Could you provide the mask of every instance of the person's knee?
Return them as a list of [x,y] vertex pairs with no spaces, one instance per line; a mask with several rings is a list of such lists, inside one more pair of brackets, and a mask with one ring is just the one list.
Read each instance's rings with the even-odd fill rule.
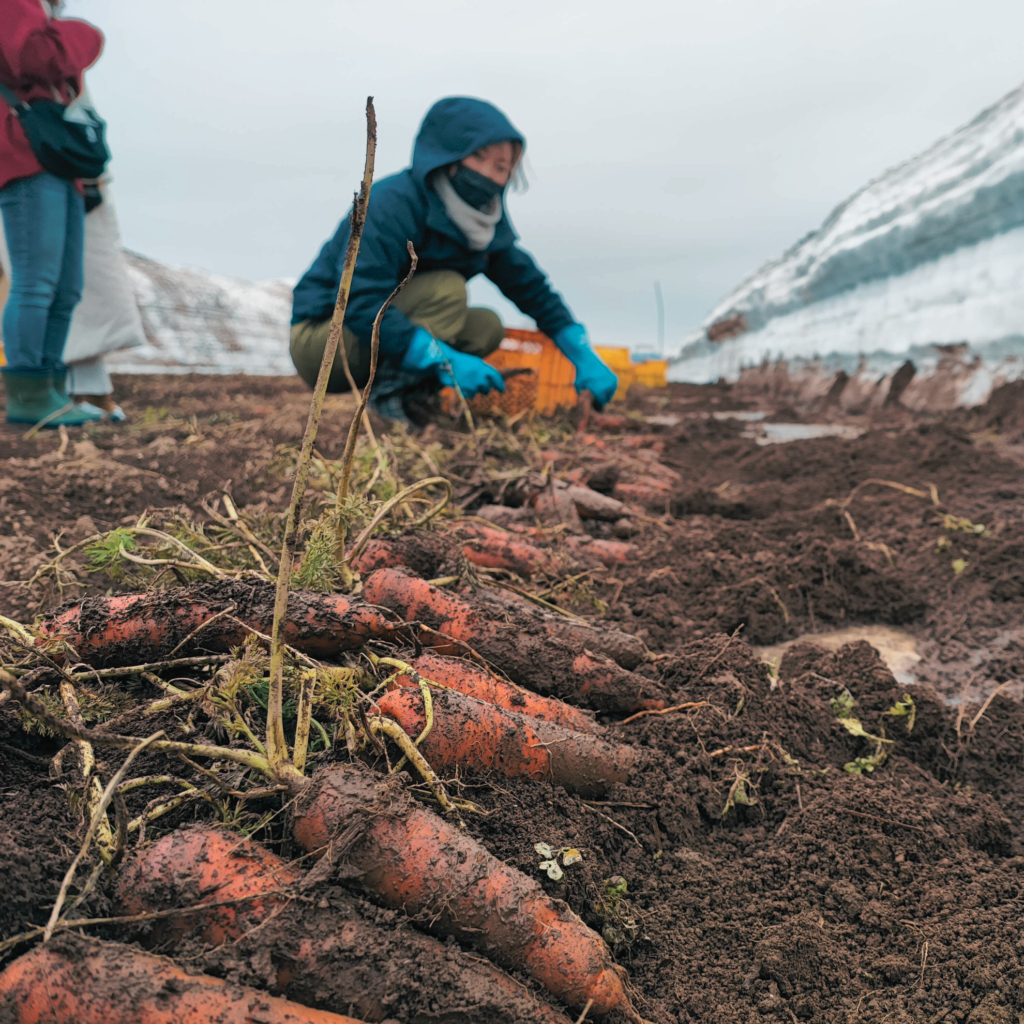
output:
[[32,276],[16,275],[12,281],[8,302],[18,306],[40,308],[49,310],[54,306],[57,295],[57,280],[55,276],[37,274]]
[[504,337],[505,329],[498,314],[487,308],[474,307],[467,311],[466,323],[461,336],[455,344],[462,351],[484,358],[498,349]]
[[434,302],[448,310],[460,310],[465,309],[468,303],[467,283],[464,277],[456,271],[450,270],[429,271],[429,284]]
[[394,305],[414,323],[423,327],[436,337],[451,344],[462,332],[466,317],[468,300],[466,282],[462,275],[453,270],[436,270],[415,276],[407,287],[396,298]]

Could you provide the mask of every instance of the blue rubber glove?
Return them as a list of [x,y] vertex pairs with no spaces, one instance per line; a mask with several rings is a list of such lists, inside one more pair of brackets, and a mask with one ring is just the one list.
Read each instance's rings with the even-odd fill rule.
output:
[[618,379],[594,351],[590,344],[585,327],[580,324],[571,324],[557,333],[553,339],[557,347],[576,367],[575,387],[579,395],[584,391],[590,391],[593,396],[596,407],[600,409],[612,399],[618,387]]
[[434,370],[443,385],[452,387],[456,381],[464,397],[468,399],[479,393],[486,393],[493,389],[503,392],[506,386],[500,372],[477,356],[460,352],[451,346],[434,338],[423,328],[418,328],[403,358],[403,368],[423,371]]

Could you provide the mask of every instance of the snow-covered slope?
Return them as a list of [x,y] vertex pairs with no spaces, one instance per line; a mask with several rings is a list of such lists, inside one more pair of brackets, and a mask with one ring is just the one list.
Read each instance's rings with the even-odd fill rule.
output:
[[687,339],[669,375],[678,380],[735,379],[744,368],[774,359],[843,361],[861,355],[885,362],[905,357],[913,348],[924,364],[942,362],[936,349],[933,361],[921,354],[937,344],[968,342],[967,359],[980,356],[992,378],[1011,379],[1021,374],[1024,354],[1024,87],[1020,87],[923,153],[885,173],[835,209],[822,226],[750,276],[716,306],[697,333]]
[[272,374],[295,373],[288,351],[292,282],[282,281],[255,283],[192,269],[173,268],[133,253],[127,253],[130,274],[142,317],[148,344],[107,357],[110,369],[122,372],[182,372]]

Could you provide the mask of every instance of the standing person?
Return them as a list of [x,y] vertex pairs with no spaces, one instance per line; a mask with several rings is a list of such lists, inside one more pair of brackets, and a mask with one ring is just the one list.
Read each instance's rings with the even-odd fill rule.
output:
[[[386,312],[380,331],[380,360],[373,393],[379,412],[423,423],[441,386],[457,383],[466,397],[505,387],[499,372],[483,360],[499,346],[505,332],[496,312],[468,306],[466,282],[482,272],[549,336],[576,367],[576,391],[590,391],[598,408],[614,396],[618,379],[592,350],[587,335],[530,255],[519,247],[504,205],[504,194],[522,156],[526,140],[499,109],[479,99],[456,97],[439,100],[425,116],[415,143],[411,167],[374,184],[346,314],[343,345],[357,385],[368,380],[372,323],[387,296],[410,269],[406,240],[411,240],[419,257],[418,273]],[[308,384],[314,385],[328,337],[349,235],[350,219],[347,215],[294,290],[290,353],[297,370]],[[329,391],[348,390],[340,353],[331,372]]]
[[[46,171],[32,149],[16,111],[0,98],[0,212],[12,268],[10,293],[2,316],[6,365],[2,371],[7,397],[6,420],[17,423],[36,423],[49,417],[47,426],[80,425],[102,418],[98,409],[69,405],[63,354],[74,307],[82,294],[85,203],[80,183]],[[70,104],[82,91],[82,73],[98,59],[104,43],[100,30],[81,20],[56,18],[39,0],[0,0],[0,81],[23,102],[44,99]]]

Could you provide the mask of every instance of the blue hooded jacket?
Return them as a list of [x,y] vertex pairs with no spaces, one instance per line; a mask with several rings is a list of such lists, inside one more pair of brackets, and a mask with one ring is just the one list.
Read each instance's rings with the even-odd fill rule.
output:
[[[525,145],[523,137],[497,108],[476,98],[455,97],[438,101],[426,115],[414,145],[412,167],[374,183],[344,323],[368,348],[371,339],[372,323],[386,298],[408,271],[410,262],[405,243],[411,239],[419,258],[418,272],[443,269],[456,271],[468,280],[483,272],[520,310],[535,320],[540,330],[551,336],[575,320],[530,255],[516,245],[516,235],[504,210],[489,247],[482,251],[470,250],[460,229],[450,220],[438,195],[427,184],[427,176],[439,168],[457,162],[481,148],[495,142],[512,141]],[[350,218],[348,214],[294,289],[292,323],[330,318],[334,308],[350,231]],[[393,306],[386,312],[381,329],[381,356],[391,361],[401,359],[417,328]]]

